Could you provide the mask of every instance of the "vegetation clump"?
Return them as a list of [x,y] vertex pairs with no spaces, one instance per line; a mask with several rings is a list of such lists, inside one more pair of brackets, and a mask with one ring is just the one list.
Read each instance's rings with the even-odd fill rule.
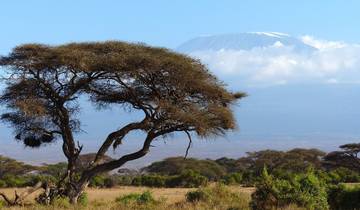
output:
[[328,201],[331,210],[349,210],[360,209],[360,187],[358,186],[354,186],[342,184],[338,185],[334,185],[329,188],[328,193]]
[[240,193],[236,193],[229,190],[227,186],[220,184],[203,188],[199,188],[198,190],[188,192],[186,195],[186,200],[201,209],[202,206],[206,206],[210,209],[248,209],[249,197],[244,194]]
[[297,206],[312,210],[325,210],[329,208],[327,200],[326,184],[322,183],[315,175],[312,171],[308,171],[307,173],[303,174],[299,174],[288,179],[283,179],[275,178],[267,172],[265,167],[262,174],[261,180],[256,186],[256,191],[252,195],[252,200],[250,204],[252,209],[257,210],[269,210],[286,207],[292,204],[296,204]]

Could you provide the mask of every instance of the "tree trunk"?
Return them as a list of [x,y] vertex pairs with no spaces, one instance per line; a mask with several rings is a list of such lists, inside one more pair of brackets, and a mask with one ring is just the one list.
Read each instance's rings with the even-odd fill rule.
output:
[[77,204],[79,198],[84,192],[86,187],[88,186],[89,182],[87,181],[82,181],[80,180],[79,182],[72,186],[68,193],[68,197],[71,204]]
[[76,193],[78,194],[73,194],[69,195],[69,200],[71,204],[77,204],[79,196],[80,196],[80,193]]

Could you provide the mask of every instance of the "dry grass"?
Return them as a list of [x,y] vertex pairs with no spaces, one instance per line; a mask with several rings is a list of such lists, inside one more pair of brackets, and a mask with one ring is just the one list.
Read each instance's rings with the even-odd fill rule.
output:
[[[175,203],[181,201],[183,201],[187,192],[195,190],[195,188],[159,188],[137,187],[125,186],[123,187],[119,187],[108,189],[95,189],[91,188],[87,190],[89,201],[114,201],[116,197],[131,193],[141,193],[148,190],[153,194],[156,199],[160,199],[165,198],[166,203]],[[250,194],[256,189],[249,187],[247,188],[232,186],[228,188],[233,192],[240,193]]]
[[[139,187],[124,186],[108,189],[102,189],[88,188],[86,191],[88,195],[89,203],[88,207],[83,207],[83,209],[123,209],[123,207],[119,206],[114,202],[116,198],[127,194],[134,193],[141,193],[145,191],[150,191],[153,195],[155,199],[164,201],[163,202],[162,206],[158,206],[157,209],[169,209],[169,205],[173,207],[176,203],[180,203],[185,201],[185,196],[187,192],[195,190],[194,188],[157,188]],[[32,205],[34,203],[34,199],[40,192],[35,193],[27,198],[27,202],[31,205],[25,207],[19,207],[7,208],[13,210],[23,210],[42,209],[46,210],[51,209],[57,209],[60,207],[43,207],[36,205]],[[250,197],[250,195],[254,190],[254,188],[246,188],[235,186],[228,187],[232,192],[239,193],[246,195],[246,197]],[[0,193],[1,191],[10,196],[13,196],[16,189],[19,193],[20,192],[26,189],[12,188],[8,188],[6,189],[0,189]],[[190,205],[186,205],[181,208],[190,209],[197,209]],[[78,209],[78,207],[70,207],[70,209]]]
[[108,189],[97,189],[91,188],[86,191],[88,195],[89,201],[114,201],[117,197],[125,195],[131,193],[141,193],[148,190],[153,194],[156,199],[158,199],[165,198],[167,203],[175,203],[180,201],[183,200],[186,193],[195,189],[187,188],[158,188],[136,187],[126,186],[124,187],[119,187]]

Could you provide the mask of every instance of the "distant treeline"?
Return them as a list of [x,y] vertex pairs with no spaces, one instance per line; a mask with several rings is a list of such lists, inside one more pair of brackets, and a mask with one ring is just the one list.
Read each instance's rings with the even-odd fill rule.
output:
[[[154,163],[139,170],[122,169],[115,173],[99,175],[93,178],[90,184],[91,187],[112,187],[118,185],[128,185],[158,187],[196,187],[205,185],[209,182],[221,182],[227,184],[238,184],[244,186],[254,186],[258,181],[265,166],[268,173],[276,177],[286,177],[312,170],[328,182],[337,183],[360,182],[360,174],[356,167],[351,167],[344,165],[345,161],[339,158],[340,163],[337,163],[333,156],[341,152],[326,153],[316,149],[304,149],[298,148],[287,151],[265,150],[254,152],[249,152],[246,156],[236,159],[223,157],[215,160],[208,159],[204,160],[192,158],[173,157]],[[55,182],[61,178],[66,171],[67,163],[61,163],[38,166],[28,165],[9,158],[0,156],[0,187],[18,187],[31,186],[38,181],[44,179],[48,181]],[[78,164],[83,165],[89,164],[93,157],[93,154],[86,154],[79,157]],[[104,161],[112,159],[109,156]]]
[[[189,193],[186,198],[192,202],[203,200],[207,202],[213,194],[222,193],[204,188],[208,183],[213,182],[223,185],[251,186],[257,188],[251,197],[250,207],[254,210],[278,209],[293,205],[306,209],[329,209],[333,210],[344,209],[360,209],[360,186],[346,183],[360,183],[360,160],[358,156],[360,149],[360,144],[348,144],[340,146],[341,151],[326,153],[316,149],[304,149],[298,148],[287,151],[265,150],[254,152],[249,152],[246,156],[236,159],[223,157],[215,160],[178,157],[173,157],[154,163],[139,170],[121,169],[115,173],[102,174],[94,177],[90,183],[90,187],[108,188],[121,185],[157,187],[202,187],[197,190]],[[39,166],[28,165],[9,158],[0,156],[0,187],[19,187],[32,186],[39,181],[51,183],[57,183],[67,171],[67,163],[61,163]],[[77,162],[79,171],[92,161],[95,154],[87,154],[79,157]],[[227,193],[225,197],[238,198]],[[109,161],[111,157],[107,157],[102,161]]]

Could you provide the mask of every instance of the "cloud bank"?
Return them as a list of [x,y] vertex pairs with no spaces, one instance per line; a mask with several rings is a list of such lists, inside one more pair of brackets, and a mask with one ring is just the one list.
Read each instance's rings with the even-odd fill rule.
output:
[[293,46],[285,45],[280,41],[275,42],[274,44],[266,47],[256,47],[249,50],[239,50],[223,49],[215,51],[211,50],[194,51],[189,54],[192,56],[198,58],[203,62],[208,65],[209,69],[223,79],[241,82],[247,85],[272,85],[302,83],[327,83],[331,84],[348,83],[353,83],[360,84],[360,45],[336,41],[329,41],[317,39],[309,35],[298,38],[304,43],[315,48],[313,52],[305,52],[297,51]]

